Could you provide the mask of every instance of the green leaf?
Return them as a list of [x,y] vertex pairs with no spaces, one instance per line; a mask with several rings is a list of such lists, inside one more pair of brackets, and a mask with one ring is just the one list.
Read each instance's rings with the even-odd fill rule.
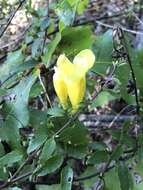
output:
[[102,142],[94,142],[89,144],[89,148],[92,148],[90,149],[98,151],[102,151],[106,150],[107,146]]
[[[30,118],[29,122],[32,127],[36,129],[40,128],[41,132],[43,128],[45,131],[45,127],[47,124],[47,110],[44,111],[32,109],[29,111]],[[45,134],[48,132],[44,131]]]
[[93,32],[92,34],[91,27],[87,26],[79,26],[77,27],[69,27],[63,30],[62,33],[62,38],[59,44],[58,49],[61,53],[65,53],[68,56],[74,56],[82,50],[85,49],[91,49],[92,45],[94,41]]
[[54,108],[49,108],[47,114],[53,117],[63,117],[65,112],[64,111],[62,108],[56,107],[52,107]]
[[143,166],[143,160],[142,160],[138,162],[134,168],[135,172],[137,172],[142,178],[143,176],[143,168],[142,170]]
[[7,115],[5,119],[4,125],[6,125],[6,124],[11,117],[10,116],[14,117],[17,121],[17,127],[22,127],[27,125],[29,120],[29,112],[27,107],[29,95],[31,88],[37,77],[36,75],[32,75],[28,77],[27,77],[20,82],[16,87],[9,91],[9,93],[15,96],[15,100],[14,100],[11,102],[6,103],[3,108],[4,110]]
[[44,145],[43,149],[42,150],[41,154],[39,158],[40,163],[44,163],[49,159],[56,148],[56,143],[54,139],[55,138],[52,138],[48,139]]
[[31,153],[32,152],[41,146],[45,141],[47,137],[46,133],[45,135],[45,130],[38,130],[37,133],[36,133],[34,138],[30,141],[27,151],[27,153]]
[[108,162],[107,161],[109,158],[109,154],[105,151],[97,151],[91,155],[87,161],[88,164],[99,164],[104,162]]
[[[79,123],[79,125],[77,122],[77,125],[71,126],[68,128],[67,128],[60,134],[59,139],[62,142],[70,144],[78,145],[82,145],[87,144],[88,140],[87,135],[87,130],[84,126]],[[79,139],[79,135],[80,133],[80,137]]]
[[58,16],[60,21],[62,21],[66,26],[70,26],[68,25],[72,24],[74,17],[74,10],[73,12],[72,8],[68,2],[68,1],[65,0],[63,1],[57,5],[56,9],[55,10],[55,11]]
[[118,158],[122,155],[123,151],[123,146],[119,144],[116,148],[112,153],[110,157],[110,160],[118,160]]
[[9,166],[13,166],[11,165],[19,161],[23,158],[23,156],[19,151],[15,150],[13,151],[9,153],[8,153],[2,157],[0,159],[0,167]]
[[1,79],[5,76],[7,76],[11,74],[12,74],[12,72],[15,68],[16,67],[17,67],[23,63],[24,61],[24,55],[23,55],[21,50],[17,50],[17,51],[9,53],[5,62],[1,67],[0,72],[0,79]]
[[5,140],[8,142],[9,142],[16,148],[20,147],[20,139],[19,128],[27,126],[29,119],[28,103],[29,93],[31,88],[37,77],[37,76],[32,75],[32,76],[27,77],[20,82],[16,87],[10,90],[9,89],[9,94],[15,97],[15,99],[10,100],[12,101],[7,101],[3,106],[1,110],[2,110],[2,115],[4,119],[5,120],[0,121],[1,122],[0,131],[0,136],[1,140]]
[[102,91],[96,98],[93,102],[91,106],[93,107],[91,108],[99,107],[100,106],[104,106],[109,103],[109,101],[115,100],[117,97],[117,96],[110,93],[110,91]]
[[31,52],[32,50],[32,58],[38,57],[41,53],[43,41],[43,38],[39,38],[35,39],[32,45]]
[[[118,165],[118,175],[120,180],[120,184],[121,190],[130,190],[130,183],[129,180],[130,182],[129,176],[129,172],[127,167],[125,163],[126,162],[119,162]],[[126,180],[125,178],[126,175]]]
[[36,171],[36,173],[38,172],[39,177],[40,176],[43,176],[51,173],[55,171],[60,167],[63,162],[63,156],[61,155],[55,155],[53,156],[47,160],[43,166],[41,167],[39,168],[41,169],[36,169],[39,171]]
[[53,39],[55,40],[53,40],[47,45],[46,50],[43,56],[42,55],[42,60],[44,64],[48,67],[50,64],[51,58],[55,50],[61,39],[61,34],[59,33],[57,33],[55,38]]
[[95,42],[94,44],[96,59],[96,63],[92,69],[94,71],[98,73],[101,73],[105,75],[106,73],[107,68],[112,64],[112,55],[113,47],[112,30],[109,30],[103,34],[99,36],[96,36]]
[[106,172],[104,177],[105,189],[108,190],[121,190],[120,187],[120,183],[117,172],[115,169],[111,169],[113,170],[109,170],[107,173]]
[[48,19],[47,17],[43,19],[40,24],[40,29],[44,31],[45,30],[47,29],[50,24],[50,20],[48,16]]
[[67,166],[63,168],[61,175],[61,189],[64,190],[71,190],[72,186],[73,176],[73,172],[72,168],[71,168],[68,166]]
[[0,157],[2,157],[5,153],[4,147],[3,146],[1,142],[0,145]]
[[30,95],[30,98],[36,97],[40,95],[41,95],[41,94],[43,91],[43,89],[40,83],[37,83],[33,85],[31,89],[30,93],[29,97]]
[[[127,90],[127,86],[130,76],[130,69],[127,63],[121,63],[123,64],[119,64],[116,70],[115,75],[115,76],[120,82],[119,86],[121,95],[124,100],[130,104],[134,102],[135,98],[128,93]],[[125,73],[127,74],[122,74]]]
[[6,167],[0,167],[0,179],[3,180],[7,180],[8,176],[8,171],[7,173]]
[[75,8],[76,7],[77,7],[76,10],[77,8],[77,13],[80,14],[82,14],[86,8],[89,2],[89,0],[68,0],[68,1],[71,5],[71,6]]
[[143,182],[140,183],[136,185],[135,186],[133,190],[142,190],[143,188]]
[[70,145],[70,144],[66,146],[66,150],[68,155],[74,158],[78,159],[82,159],[86,156],[87,152],[87,145]]
[[33,138],[30,139],[30,142],[27,150],[28,154],[32,152],[41,146],[46,140],[48,135],[47,120],[47,116],[46,111],[32,110],[30,112],[30,123],[33,127],[35,129],[35,133]]
[[[97,176],[95,177],[93,177],[89,179],[87,179],[83,181],[81,181],[84,185],[84,187],[85,189],[92,188],[96,182],[98,178]],[[93,166],[88,166],[85,170],[80,176],[80,177],[84,177],[94,174],[92,173],[96,173],[96,168]]]

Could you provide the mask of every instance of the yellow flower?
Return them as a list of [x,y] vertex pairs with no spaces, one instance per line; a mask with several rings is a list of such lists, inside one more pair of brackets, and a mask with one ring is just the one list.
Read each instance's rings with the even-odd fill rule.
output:
[[95,59],[95,57],[92,51],[88,49],[84,49],[86,50],[82,50],[79,54],[78,53],[75,57],[72,64],[64,54],[60,55],[57,61],[57,66],[55,69],[55,73],[53,77],[53,82],[56,93],[64,109],[66,109],[68,104],[68,96],[72,105],[73,111],[73,112],[77,111],[78,108],[81,101],[82,101],[85,94],[86,86],[86,74],[89,69],[93,66]]

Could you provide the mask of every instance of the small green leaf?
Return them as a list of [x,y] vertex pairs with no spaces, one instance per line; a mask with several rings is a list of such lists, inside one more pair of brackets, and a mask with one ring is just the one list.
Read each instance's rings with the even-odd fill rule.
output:
[[42,57],[42,60],[44,64],[48,67],[50,63],[52,55],[54,52],[61,39],[61,34],[59,33],[57,33],[55,39],[54,37],[54,41],[53,39],[48,45],[47,44],[46,51]]
[[16,151],[13,151],[9,153],[8,153],[0,158],[0,167],[9,166],[10,166],[15,163],[19,161],[23,158],[23,156],[19,151],[15,150]]
[[73,173],[72,167],[71,169],[69,166],[65,166],[67,167],[63,168],[61,175],[61,189],[64,190],[71,190],[72,187]]
[[63,162],[63,156],[61,155],[55,155],[53,156],[47,160],[43,166],[38,169],[37,167],[36,172],[36,174],[37,172],[39,176],[43,176],[51,173],[55,171],[60,167]]
[[105,151],[97,151],[91,155],[87,161],[88,164],[99,164],[104,162],[108,162],[107,161],[109,158],[109,154]]
[[48,139],[44,145],[43,150],[42,148],[42,152],[39,158],[40,163],[44,163],[50,158],[56,147],[56,143],[54,139],[55,138],[52,138]]
[[94,108],[96,107],[103,106],[109,103],[109,101],[111,101],[117,98],[116,96],[107,91],[102,91],[93,102],[91,106]]
[[78,159],[82,159],[86,156],[87,150],[87,145],[70,145],[70,144],[66,146],[67,151],[68,155],[74,158]]
[[[88,139],[87,128],[84,127],[84,126],[77,123],[78,124],[65,129],[60,135],[59,138],[60,141],[65,143],[77,145],[83,145],[88,143]],[[80,139],[79,137],[80,134]]]
[[74,10],[73,12],[72,8],[68,2],[69,1],[60,1],[62,2],[58,4],[55,10],[55,11],[58,16],[60,21],[62,21],[66,26],[70,26],[68,25],[72,24],[74,16]]
[[107,146],[102,142],[94,142],[89,144],[89,148],[92,148],[90,149],[98,151],[102,151],[106,150]]
[[17,50],[17,51],[9,53],[5,62],[1,67],[0,72],[0,79],[3,79],[3,77],[6,77],[12,74],[16,68],[17,67],[21,66],[24,61],[24,55],[23,55],[21,50]]
[[64,111],[62,108],[56,107],[55,107],[48,109],[48,110],[47,114],[53,117],[63,117],[65,112]]
[[36,39],[35,39],[32,45],[32,50],[31,48],[32,54],[33,59],[34,58],[39,56],[41,53],[42,48],[43,40],[42,38],[38,38]]
[[112,153],[110,157],[110,160],[118,160],[118,158],[122,155],[123,151],[123,146],[119,144],[116,148]]

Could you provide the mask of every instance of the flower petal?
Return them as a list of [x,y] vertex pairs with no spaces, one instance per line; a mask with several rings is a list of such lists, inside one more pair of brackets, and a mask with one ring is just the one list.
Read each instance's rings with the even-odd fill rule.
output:
[[73,110],[74,112],[77,111],[77,110],[79,106],[79,105],[83,99],[85,93],[86,83],[85,77],[82,78],[78,80],[74,80],[67,83],[67,86],[69,98],[72,105]]
[[75,57],[73,61],[73,62],[81,71],[86,72],[94,65],[95,60],[95,56],[91,50],[90,49],[87,49],[80,51]]
[[60,55],[57,61],[57,66],[63,74],[67,75],[71,75],[72,74],[74,70],[74,66],[70,61],[65,55],[66,54],[61,54],[63,55]]
[[62,75],[60,71],[59,72],[58,68],[56,68],[55,73],[53,76],[53,83],[57,96],[58,96],[61,103],[64,109],[65,109],[67,108],[68,100],[67,101],[68,95],[67,88],[65,83],[62,77]]

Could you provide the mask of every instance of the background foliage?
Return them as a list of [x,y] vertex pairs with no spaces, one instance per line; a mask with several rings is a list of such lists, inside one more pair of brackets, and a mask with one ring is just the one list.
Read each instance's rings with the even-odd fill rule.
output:
[[[5,18],[6,24],[1,29],[0,37],[1,41],[5,41],[4,36],[17,12],[21,9],[26,16],[28,23],[28,28],[25,28],[23,37],[18,42],[14,48],[10,49],[2,45],[0,52],[0,165],[0,189],[17,190],[25,189],[48,190],[94,189],[113,190],[139,190],[143,189],[143,149],[142,116],[143,77],[142,73],[143,67],[143,45],[139,49],[139,44],[135,45],[136,36],[143,35],[141,30],[136,32],[132,29],[119,26],[112,27],[103,23],[99,23],[101,18],[96,19],[92,19],[88,16],[86,20],[82,22],[82,17],[90,1],[86,0],[74,0],[44,1],[36,8],[32,0],[24,1],[8,1],[2,0],[0,3],[1,12],[0,17]],[[58,56],[64,52],[71,60],[78,52],[87,48],[92,49],[96,57],[96,62],[87,77],[87,89],[86,96],[78,112],[71,116],[70,110],[65,111],[61,107],[55,94],[52,81],[53,71]],[[132,6],[130,10],[125,9],[122,15],[126,14],[128,20],[133,23],[131,15],[136,14],[138,20],[142,22],[138,15],[142,8],[142,4],[138,1],[132,1]],[[94,31],[98,23],[111,29],[102,28],[100,33]]]

